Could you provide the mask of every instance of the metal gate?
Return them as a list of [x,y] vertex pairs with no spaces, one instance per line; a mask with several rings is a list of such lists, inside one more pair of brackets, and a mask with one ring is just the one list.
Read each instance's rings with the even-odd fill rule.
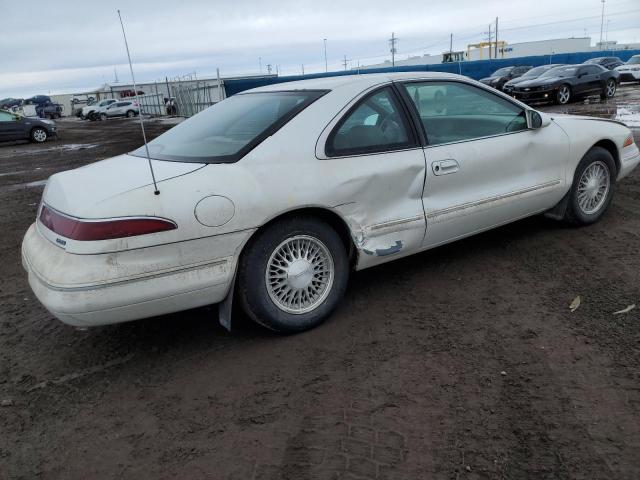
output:
[[140,104],[140,109],[143,114],[147,114],[153,116],[162,116],[167,114],[164,100],[163,95],[159,94],[148,94],[146,95],[139,95],[137,98]]

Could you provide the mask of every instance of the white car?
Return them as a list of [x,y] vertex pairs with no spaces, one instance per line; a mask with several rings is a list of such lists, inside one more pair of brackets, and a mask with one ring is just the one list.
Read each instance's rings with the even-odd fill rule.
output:
[[116,102],[116,99],[106,99],[99,101],[95,102],[82,108],[81,113],[81,118],[84,119],[96,120],[96,119],[100,118],[100,114],[104,112],[108,106]]
[[619,82],[629,82],[640,81],[640,55],[634,55],[624,64],[615,68],[616,71],[620,72]]
[[[640,153],[627,126],[615,121],[540,113],[498,91],[462,76],[439,73],[395,73],[323,78],[272,85],[234,95],[178,125],[148,144],[149,162],[145,148],[49,177],[36,221],[23,238],[22,256],[31,287],[40,301],[58,319],[75,326],[93,326],[133,320],[221,302],[220,320],[228,328],[233,297],[254,320],[276,331],[291,332],[312,328],[330,315],[345,292],[350,272],[397,259],[526,217],[545,212],[578,225],[596,222],[609,206],[617,182],[639,165]],[[435,98],[431,90],[443,92],[440,108],[423,110],[425,101],[415,104],[413,98]],[[149,163],[153,166],[158,191],[154,190]]]
[[113,103],[109,105],[99,114],[99,118],[102,120],[113,117],[124,116],[128,118],[132,118],[140,113],[140,109],[138,103],[134,100],[127,100],[125,101],[118,101]]

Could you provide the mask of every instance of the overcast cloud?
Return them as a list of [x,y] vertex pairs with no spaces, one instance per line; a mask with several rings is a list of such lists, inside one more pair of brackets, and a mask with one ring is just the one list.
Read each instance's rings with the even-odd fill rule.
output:
[[[121,8],[138,82],[151,81],[196,72],[199,77],[214,75],[218,66],[223,76],[258,73],[260,56],[263,64],[279,65],[281,74],[299,74],[304,63],[306,73],[324,70],[323,37],[328,39],[329,69],[342,69],[343,54],[350,60],[349,65],[377,63],[389,58],[387,41],[393,30],[399,38],[398,49],[400,59],[410,54],[439,53],[449,48],[449,34],[454,32],[454,49],[464,49],[468,43],[479,41],[497,14],[500,18],[501,39],[511,42],[589,35],[594,43],[599,40],[601,0],[564,0],[499,1],[455,0],[441,1],[409,0],[392,2],[372,0],[297,0],[270,1],[250,0],[218,1],[189,0],[81,1],[32,1],[0,0],[0,16],[4,28],[0,41],[0,98],[87,90],[114,80],[114,67],[121,82],[131,82],[116,9]],[[636,0],[607,0],[605,8],[605,26],[608,20],[608,39],[626,42],[640,42],[640,3]]]

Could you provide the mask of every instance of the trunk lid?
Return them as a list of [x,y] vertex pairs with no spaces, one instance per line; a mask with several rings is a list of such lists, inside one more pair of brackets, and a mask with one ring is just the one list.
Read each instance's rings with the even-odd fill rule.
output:
[[[97,205],[133,190],[144,188],[149,188],[150,195],[153,195],[153,184],[148,159],[125,154],[72,170],[59,173],[51,176],[47,183],[43,196],[43,201],[48,205],[59,211],[68,215],[80,218],[97,218],[92,213]],[[158,185],[160,191],[164,181],[196,171],[205,166],[205,164],[167,161],[151,160]]]

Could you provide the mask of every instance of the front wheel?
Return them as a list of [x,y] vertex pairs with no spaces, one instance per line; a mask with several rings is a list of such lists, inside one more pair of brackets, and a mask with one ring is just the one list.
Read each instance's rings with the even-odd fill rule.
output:
[[31,132],[31,140],[37,143],[42,143],[46,141],[48,136],[47,132],[44,128],[36,127],[38,128],[34,128]]
[[601,97],[604,101],[604,99],[612,98],[615,94],[617,89],[617,85],[615,80],[613,79],[609,79],[606,84],[601,93]]
[[594,223],[600,219],[608,207],[613,197],[617,172],[615,162],[609,151],[600,147],[594,147],[586,154],[577,166],[569,196],[569,201],[565,217],[568,222],[579,225],[585,225]]
[[241,257],[238,276],[238,289],[240,301],[244,309],[253,320],[275,331],[286,333],[300,332],[317,326],[328,317],[338,304],[345,292],[349,274],[349,265],[345,245],[336,231],[324,222],[311,217],[295,216],[275,223],[258,233]]
[[567,85],[561,85],[558,90],[556,94],[556,102],[561,105],[564,105],[569,103],[571,99],[571,90],[569,86]]
[[99,117],[101,121],[106,121],[107,119],[107,117],[106,113],[101,113]]

